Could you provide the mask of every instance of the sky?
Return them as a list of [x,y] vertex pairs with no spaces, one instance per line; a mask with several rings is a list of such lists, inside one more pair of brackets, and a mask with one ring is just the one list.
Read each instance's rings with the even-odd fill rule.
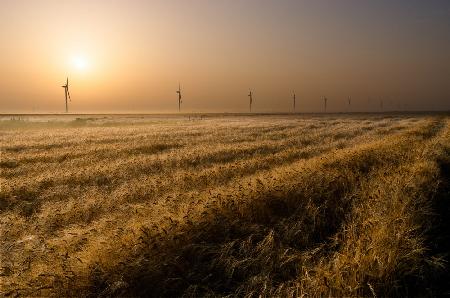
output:
[[[178,102],[176,91],[180,81],[182,90],[182,112],[248,112],[249,106],[248,91],[253,90],[253,112],[289,112],[293,110],[292,93],[296,91],[296,112],[320,112],[324,110],[322,96],[328,97],[328,112],[399,110],[450,110],[450,1],[446,0],[235,0],[168,0],[154,1],[122,0],[96,1],[0,0],[0,113],[64,113],[64,90],[62,86],[68,76],[71,99],[69,110],[74,113],[144,113],[177,112]],[[351,107],[346,103],[351,95]]]

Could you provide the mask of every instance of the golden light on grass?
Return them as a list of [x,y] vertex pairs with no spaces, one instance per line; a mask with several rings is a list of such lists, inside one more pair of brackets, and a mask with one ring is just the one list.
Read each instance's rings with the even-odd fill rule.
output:
[[143,117],[84,117],[62,121],[48,117],[37,121],[2,120],[0,140],[2,149],[0,207],[1,295],[114,296],[218,296],[252,294],[263,297],[330,296],[385,296],[406,295],[412,288],[419,293],[443,293],[445,286],[438,281],[446,262],[438,249],[443,231],[439,223],[445,209],[434,209],[448,198],[449,178],[445,170],[450,164],[450,123],[448,117],[399,115],[389,117],[371,116],[321,116],[209,117],[192,121],[182,117],[163,118]]

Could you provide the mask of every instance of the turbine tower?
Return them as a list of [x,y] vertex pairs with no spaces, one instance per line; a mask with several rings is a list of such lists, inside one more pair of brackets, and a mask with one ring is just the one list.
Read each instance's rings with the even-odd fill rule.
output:
[[178,95],[178,103],[179,113],[181,109],[181,104],[182,102],[181,97],[182,99],[181,91],[181,87],[179,82],[179,87],[177,91],[176,92]]
[[249,104],[250,112],[251,112],[253,97],[252,99],[253,94],[250,88],[248,96],[249,98]]
[[350,111],[351,102],[351,98],[349,95],[348,100],[348,110]]
[[63,87],[65,91],[65,112],[68,113],[68,103],[67,99],[69,98],[70,102],[71,100],[69,90],[69,89],[68,76],[66,79],[66,84],[60,87]]
[[327,97],[323,96],[322,98],[324,101],[324,111],[326,114],[327,106],[327,99],[328,101]]
[[293,100],[293,111],[295,114],[296,104],[296,95],[294,90],[293,93],[293,98],[292,96]]

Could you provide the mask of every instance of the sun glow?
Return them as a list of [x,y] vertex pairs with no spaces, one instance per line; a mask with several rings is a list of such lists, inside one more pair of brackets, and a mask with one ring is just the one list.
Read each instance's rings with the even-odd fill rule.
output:
[[86,58],[85,56],[81,56],[80,55],[72,57],[72,65],[76,70],[83,71],[87,70],[89,66],[89,62]]

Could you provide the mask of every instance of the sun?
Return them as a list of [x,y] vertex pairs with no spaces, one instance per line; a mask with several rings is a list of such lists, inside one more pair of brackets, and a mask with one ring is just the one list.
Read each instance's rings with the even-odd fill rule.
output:
[[79,55],[77,55],[72,57],[72,65],[76,70],[83,71],[87,70],[89,66],[89,62],[87,58],[85,56]]

